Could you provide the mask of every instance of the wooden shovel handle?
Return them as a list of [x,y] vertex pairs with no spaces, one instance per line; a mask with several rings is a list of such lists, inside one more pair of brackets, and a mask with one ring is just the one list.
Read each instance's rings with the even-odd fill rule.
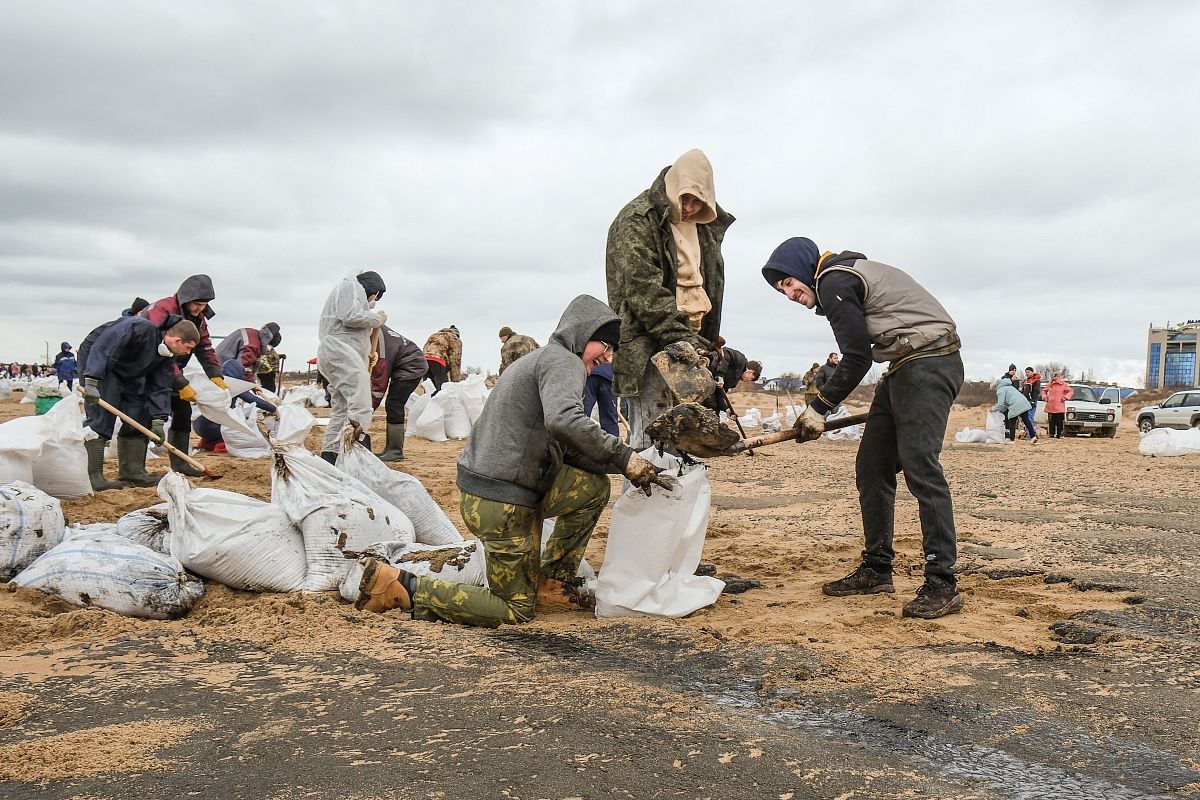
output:
[[176,455],[195,468],[208,474],[208,470],[199,462],[172,445],[164,439],[160,439],[151,431],[102,398],[96,402],[104,409],[117,416],[126,424],[145,435],[152,441],[168,450],[172,454]]
[[[761,436],[735,444],[732,449],[735,454],[747,450],[781,442],[795,440],[801,432],[797,429],[793,428],[778,433]],[[826,421],[824,431],[831,431],[865,423],[869,414],[863,413]]]

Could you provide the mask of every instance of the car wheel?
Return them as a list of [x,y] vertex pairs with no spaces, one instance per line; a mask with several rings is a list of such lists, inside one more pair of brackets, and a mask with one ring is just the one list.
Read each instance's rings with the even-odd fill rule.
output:
[[1149,433],[1154,427],[1153,418],[1147,417],[1139,421],[1138,425],[1139,429],[1142,433]]

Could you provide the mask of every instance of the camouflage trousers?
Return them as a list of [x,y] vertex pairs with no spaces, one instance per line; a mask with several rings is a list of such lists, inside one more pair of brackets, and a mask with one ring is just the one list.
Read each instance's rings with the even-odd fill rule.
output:
[[[485,547],[487,587],[471,586],[422,577],[417,579],[412,618],[488,627],[527,622],[533,618],[539,577],[574,580],[592,532],[610,496],[609,478],[564,465],[538,508],[509,504],[461,493],[460,509],[466,525]],[[557,516],[555,528],[543,552],[540,546],[542,520]]]

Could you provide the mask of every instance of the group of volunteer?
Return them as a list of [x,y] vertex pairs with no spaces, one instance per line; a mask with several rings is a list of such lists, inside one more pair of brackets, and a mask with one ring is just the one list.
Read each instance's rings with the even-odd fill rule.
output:
[[[649,494],[676,482],[638,452],[650,445],[646,428],[678,399],[651,358],[669,347],[676,356],[709,366],[719,388],[708,404],[732,411],[722,390],[761,376],[762,366],[726,344],[721,332],[725,273],[721,246],[734,219],[716,201],[712,168],[704,153],[692,149],[660,172],[651,185],[623,208],[608,229],[606,263],[607,303],[586,294],[571,299],[545,346],[507,326],[501,328],[501,374],[456,465],[463,522],[486,551],[486,585],[467,586],[418,575],[379,559],[362,571],[362,606],[374,610],[404,609],[416,618],[487,626],[528,621],[537,609],[586,606],[577,573],[588,541],[609,498],[611,473]],[[903,615],[934,619],[962,608],[955,580],[956,540],[951,495],[938,458],[949,412],[964,378],[956,325],[941,303],[909,274],[854,251],[823,252],[810,238],[788,238],[770,254],[760,272],[773,290],[827,319],[842,354],[796,421],[797,442],[821,437],[826,419],[877,362],[891,362],[877,386],[855,465],[865,542],[860,565],[847,576],[823,585],[825,595],[895,593],[892,575],[895,494],[900,471],[920,506],[925,580]],[[95,489],[154,483],[145,470],[146,437],[130,425],[120,430],[118,481],[104,480],[103,448],[114,432],[113,405],[159,436],[170,417],[169,443],[187,453],[195,392],[182,371],[194,354],[206,378],[224,389],[227,376],[254,380],[262,357],[280,341],[279,325],[237,329],[214,349],[208,329],[215,289],[206,275],[185,279],[176,293],[97,327],[81,345],[78,360],[90,428],[100,436],[88,443],[89,472]],[[383,402],[387,417],[384,460],[403,459],[406,403],[422,379],[430,378],[435,390],[462,377],[462,339],[453,324],[436,332],[421,347],[386,325],[388,315],[377,305],[387,288],[380,273],[362,269],[335,285],[320,312],[317,362],[328,387],[331,411],[319,455],[334,465],[351,437],[370,449],[371,414]],[[628,444],[616,435],[616,403],[628,403]],[[216,449],[220,429],[200,424],[201,446]],[[589,420],[584,397],[603,404],[600,427]],[[192,476],[194,468],[172,455],[172,469]],[[542,521],[556,518],[549,540],[541,544]],[[242,397],[271,411],[271,404],[251,394]]]

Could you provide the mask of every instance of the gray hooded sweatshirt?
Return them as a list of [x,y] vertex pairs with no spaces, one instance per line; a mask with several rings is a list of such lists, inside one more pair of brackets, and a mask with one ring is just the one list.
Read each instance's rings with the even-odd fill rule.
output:
[[620,319],[604,302],[583,294],[569,303],[547,345],[510,364],[493,390],[458,461],[457,486],[463,492],[494,501],[536,508],[551,486],[564,463],[595,474],[623,471],[634,451],[596,425],[583,411],[582,397],[587,375],[581,356],[586,345],[600,327]]

